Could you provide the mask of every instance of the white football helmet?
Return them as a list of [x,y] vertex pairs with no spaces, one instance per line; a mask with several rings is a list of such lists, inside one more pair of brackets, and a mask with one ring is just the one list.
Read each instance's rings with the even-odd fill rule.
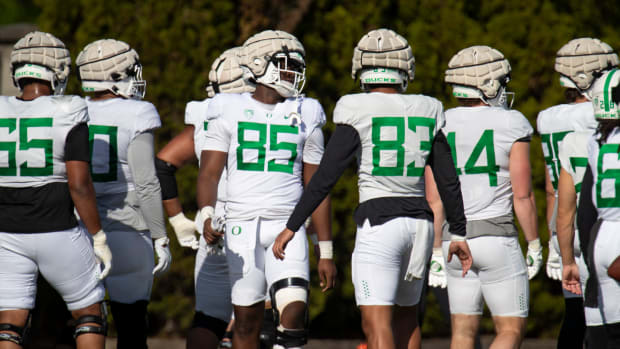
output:
[[390,29],[381,28],[383,29],[372,30],[361,38],[354,50],[352,61],[352,78],[356,79],[359,72],[360,84],[362,90],[368,90],[374,85],[397,85],[402,93],[406,90],[408,82],[414,79],[415,67],[415,60],[410,46],[405,38]]
[[142,69],[137,52],[124,42],[112,39],[101,39],[93,42],[84,47],[77,57],[76,64],[78,68],[78,77],[82,84],[82,89],[86,92],[109,91],[115,94],[126,98],[141,99],[144,97],[146,86],[146,81],[142,80]]
[[66,87],[70,70],[71,60],[70,55],[63,42],[50,33],[35,31],[27,34],[16,43],[11,54],[10,60],[14,85],[22,90],[18,80],[27,78],[48,81],[55,95],[62,95]]
[[620,70],[616,69],[613,69],[603,74],[600,78],[596,79],[591,88],[592,97],[592,101],[595,117],[600,120],[620,120],[620,113],[619,109],[620,105]]
[[276,90],[281,96],[286,98],[300,95],[305,83],[305,49],[299,40],[294,36],[286,32],[277,30],[267,30],[254,35],[246,40],[242,47],[242,65],[246,66],[252,73],[255,81],[260,84],[266,85]]
[[[479,99],[492,106],[497,106],[506,108],[510,108],[514,99],[514,93],[506,91],[506,85],[510,80],[511,67],[508,61],[501,52],[491,47],[479,45],[481,46],[472,46],[461,50],[450,59],[449,68],[445,71],[445,82],[453,86],[453,94],[456,98],[467,99]],[[508,96],[512,96],[511,101],[508,103]]]
[[609,45],[595,38],[578,38],[570,41],[566,44],[557,52],[555,62],[555,70],[574,84],[579,91],[587,97],[591,99],[591,93],[588,91],[596,79],[605,71],[616,67],[619,63],[618,56]]
[[253,76],[248,67],[240,65],[242,49],[241,47],[234,47],[223,52],[214,62],[209,73],[209,84],[206,89],[209,97],[213,97],[217,93],[234,93],[253,92],[255,89],[255,83],[252,82]]

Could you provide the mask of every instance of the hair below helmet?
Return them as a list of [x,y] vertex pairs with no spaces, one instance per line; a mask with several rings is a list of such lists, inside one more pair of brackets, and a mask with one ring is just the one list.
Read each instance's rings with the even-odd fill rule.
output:
[[396,84],[400,85],[402,90],[406,89],[407,81],[414,80],[415,66],[415,60],[410,46],[405,38],[392,30],[383,28],[370,31],[361,38],[354,50],[352,61],[352,78],[356,79],[359,73],[362,89],[368,89],[367,85],[378,84]]
[[207,88],[208,97],[212,97],[217,93],[234,93],[253,92],[255,89],[255,84],[250,81],[252,75],[248,68],[239,64],[242,58],[238,55],[242,53],[241,47],[236,47],[224,51],[214,62],[209,73],[209,84]]
[[[272,87],[283,97],[289,97],[301,94],[305,81],[305,49],[299,40],[294,36],[286,32],[277,30],[267,30],[254,35],[245,41],[242,47],[242,60],[241,64],[247,67],[251,72],[256,82],[262,84]],[[292,75],[292,82],[282,78],[282,75]]]
[[568,78],[582,91],[589,89],[596,78],[604,71],[616,67],[619,63],[618,56],[609,45],[595,38],[578,38],[570,41],[566,44],[557,52],[555,62],[555,70]]
[[71,60],[70,55],[63,42],[50,33],[35,31],[27,34],[16,43],[11,54],[11,65],[14,85],[20,88],[18,81],[24,78],[33,78],[41,80],[49,81],[54,92],[57,95],[64,93],[70,70]]
[[[506,102],[506,94],[505,87],[510,78],[511,67],[508,61],[500,51],[488,46],[472,46],[461,50],[451,58],[445,73],[445,82],[454,86],[455,90],[455,95],[458,98],[465,98],[456,93],[458,89],[464,90],[471,88],[479,90],[482,96],[483,101],[492,105],[501,106],[505,106]],[[472,89],[469,94],[475,94]]]
[[143,98],[145,93],[146,83],[142,78],[142,69],[137,52],[126,43],[122,41],[111,39],[101,39],[93,42],[87,45],[80,53],[77,58],[76,63],[78,70],[78,77],[82,83],[82,87],[85,92],[93,92],[109,90],[115,94],[128,98],[134,98],[139,99]]
[[604,74],[598,79],[594,83],[592,87],[592,101],[595,118],[603,120],[620,120],[620,113],[619,109],[620,105],[620,70],[616,69],[612,69]]

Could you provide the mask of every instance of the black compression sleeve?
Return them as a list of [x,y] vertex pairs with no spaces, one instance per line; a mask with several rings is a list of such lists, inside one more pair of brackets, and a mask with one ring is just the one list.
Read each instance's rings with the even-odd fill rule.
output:
[[590,232],[598,217],[598,213],[592,201],[592,197],[593,175],[590,166],[587,166],[581,185],[580,199],[578,203],[577,218],[577,227],[579,231],[579,238],[583,253],[587,257],[588,251],[587,247],[588,245]]
[[326,196],[353,159],[361,144],[359,136],[355,128],[347,125],[337,125],[335,130],[329,142],[322,158],[318,169],[305,189],[303,194],[287,223],[287,228],[296,232],[322,201]]
[[90,162],[89,133],[88,127],[86,123],[80,123],[72,128],[67,135],[65,142],[65,155],[64,157],[65,161],[79,161]]
[[454,164],[450,147],[445,136],[440,130],[435,137],[433,143],[431,153],[429,157],[429,164],[433,171],[434,176],[441,199],[444,205],[451,233],[462,236],[466,236],[466,221],[460,183]]
[[156,173],[160,183],[162,196],[162,200],[167,200],[172,199],[178,197],[177,183],[176,180],[175,173],[177,169],[175,166],[156,157],[155,162]]

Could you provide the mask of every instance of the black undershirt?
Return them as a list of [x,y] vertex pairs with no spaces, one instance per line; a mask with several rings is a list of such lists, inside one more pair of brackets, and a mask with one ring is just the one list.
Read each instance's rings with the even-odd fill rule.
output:
[[[73,228],[78,225],[74,212],[74,206],[70,194],[67,182],[55,182],[36,187],[14,188],[0,186],[0,232],[27,233],[53,232]],[[65,146],[65,161],[81,161],[88,162],[90,157],[89,151],[88,128],[86,123],[77,124],[67,135]]]
[[[357,130],[349,125],[338,124],[331,138],[317,171],[306,188],[287,223],[287,227],[293,231],[297,231],[333,187],[339,178],[361,149],[361,143]],[[451,230],[455,234],[465,236],[465,218],[459,180],[455,170],[449,146],[445,137],[442,132],[438,132],[434,139],[431,153],[428,162],[433,170],[441,197],[444,202]],[[356,210],[354,216],[357,225],[362,225],[367,218],[371,225],[378,225],[398,217],[409,217],[423,219],[432,221],[433,215],[425,197],[388,197],[372,199],[361,203]]]

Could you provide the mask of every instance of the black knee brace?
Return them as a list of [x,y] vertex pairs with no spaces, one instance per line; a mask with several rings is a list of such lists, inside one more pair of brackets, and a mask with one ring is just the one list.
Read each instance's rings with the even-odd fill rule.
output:
[[271,349],[276,342],[276,327],[274,321],[274,316],[273,312],[271,308],[266,308],[264,311],[263,325],[261,329],[260,336],[260,349]]
[[0,331],[11,331],[17,334],[9,333],[0,333],[0,341],[9,341],[21,346],[23,344],[27,326],[21,327],[12,324],[4,323],[0,323]]
[[226,331],[228,324],[224,321],[220,319],[207,315],[199,311],[196,311],[194,317],[191,327],[194,328],[203,328],[208,330],[214,333],[220,341],[222,339]]
[[294,277],[280,280],[274,283],[271,287],[269,291],[272,305],[272,309],[274,321],[274,325],[276,329],[276,343],[285,347],[297,347],[305,345],[308,339],[308,334],[309,316],[307,303],[304,318],[304,329],[278,329],[280,322],[280,316],[276,300],[276,292],[281,289],[289,287],[298,287],[306,289],[309,298],[309,283],[307,280],[300,278]]

